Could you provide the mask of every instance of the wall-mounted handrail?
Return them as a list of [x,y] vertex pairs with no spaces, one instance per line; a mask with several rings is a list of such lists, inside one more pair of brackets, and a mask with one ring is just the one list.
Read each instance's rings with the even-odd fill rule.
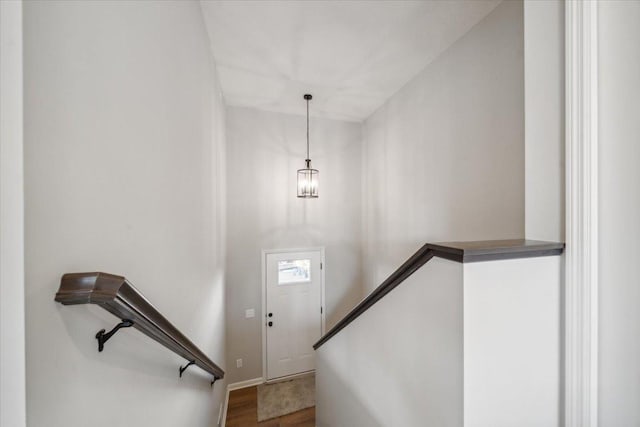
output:
[[[62,276],[60,287],[54,300],[65,305],[84,304],[97,304],[123,321],[107,334],[103,329],[96,335],[99,345],[99,352],[103,347],[105,342],[122,327],[132,326],[190,362],[187,366],[194,364],[214,376],[214,381],[224,377],[224,371],[212,361],[172,324],[124,277],[100,272],[90,273],[70,273]],[[185,368],[181,367],[179,371],[181,377]]]
[[428,243],[423,246],[362,301],[315,343],[313,347],[316,350],[322,345],[371,307],[431,259],[435,256],[462,263],[484,261],[559,255],[564,251],[564,243],[550,242],[520,239],[513,240],[501,240],[443,243]]

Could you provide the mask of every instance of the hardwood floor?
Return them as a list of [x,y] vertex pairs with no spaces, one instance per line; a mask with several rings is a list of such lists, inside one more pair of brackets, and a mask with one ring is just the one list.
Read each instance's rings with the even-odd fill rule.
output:
[[229,398],[226,421],[226,427],[315,427],[315,408],[309,408],[290,414],[258,423],[257,420],[257,386],[231,391]]

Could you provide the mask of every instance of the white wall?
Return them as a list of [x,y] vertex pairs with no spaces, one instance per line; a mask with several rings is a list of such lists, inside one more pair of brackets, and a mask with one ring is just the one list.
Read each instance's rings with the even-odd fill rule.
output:
[[23,131],[23,96],[22,85],[23,81],[22,50],[22,1],[0,1],[0,8],[0,426],[25,427],[25,347],[24,290],[24,254]]
[[564,0],[524,0],[524,65],[525,115],[525,233],[527,238],[532,239],[554,241],[564,241],[564,55]]
[[152,303],[214,361],[225,367],[224,109],[198,2],[42,2],[25,2],[25,137],[27,388],[28,425],[35,427],[167,426],[215,426],[226,386],[223,381],[210,388],[210,376],[193,367],[179,380],[177,367],[186,361],[135,330],[122,330],[98,353],[94,335],[100,328],[111,329],[119,320],[96,306],[62,306],[52,300],[64,272],[103,271],[124,275],[131,280]]
[[[296,170],[304,167],[306,152],[306,121],[304,116],[266,112],[248,108],[230,107],[227,116],[228,150],[227,154],[228,212],[228,294],[227,305],[229,382],[262,377],[261,328],[262,321],[261,308],[261,250],[266,249],[295,248],[325,246],[326,312],[327,328],[339,320],[361,297],[360,219],[360,191],[361,125],[356,123],[311,118],[310,131],[312,165],[320,171],[319,199],[297,199],[296,194]],[[245,309],[256,309],[256,318],[245,319]],[[243,358],[243,368],[235,368],[235,359]],[[300,102],[301,113],[306,109],[301,93]]]
[[352,323],[317,350],[316,403],[317,426],[322,427],[403,427],[436,426],[442,427],[463,426],[463,264],[434,258]]
[[599,148],[599,271],[600,305],[599,392],[600,426],[640,426],[640,321],[640,243],[640,143],[640,1],[602,1],[599,5]]
[[363,220],[365,288],[369,291],[379,284],[426,241],[475,240],[524,237],[524,113],[523,72],[523,7],[521,1],[505,1],[442,54],[365,122],[363,152]]

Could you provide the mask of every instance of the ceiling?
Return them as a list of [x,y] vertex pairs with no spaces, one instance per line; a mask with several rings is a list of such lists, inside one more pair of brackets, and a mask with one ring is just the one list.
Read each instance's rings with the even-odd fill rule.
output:
[[270,111],[298,114],[305,114],[304,93],[311,93],[314,97],[311,106],[311,115],[350,121],[361,121],[367,118],[391,96],[442,52],[497,6],[500,0],[364,1],[214,1],[201,0],[202,7],[224,96],[228,105],[252,107]]

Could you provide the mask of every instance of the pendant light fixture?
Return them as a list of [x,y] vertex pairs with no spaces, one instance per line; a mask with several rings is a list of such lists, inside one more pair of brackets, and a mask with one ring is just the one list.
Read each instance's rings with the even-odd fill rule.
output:
[[297,171],[297,198],[318,198],[319,170],[311,168],[311,161],[309,153],[309,102],[313,96],[309,94],[305,94],[304,98],[307,104],[307,158],[305,159],[306,167]]

